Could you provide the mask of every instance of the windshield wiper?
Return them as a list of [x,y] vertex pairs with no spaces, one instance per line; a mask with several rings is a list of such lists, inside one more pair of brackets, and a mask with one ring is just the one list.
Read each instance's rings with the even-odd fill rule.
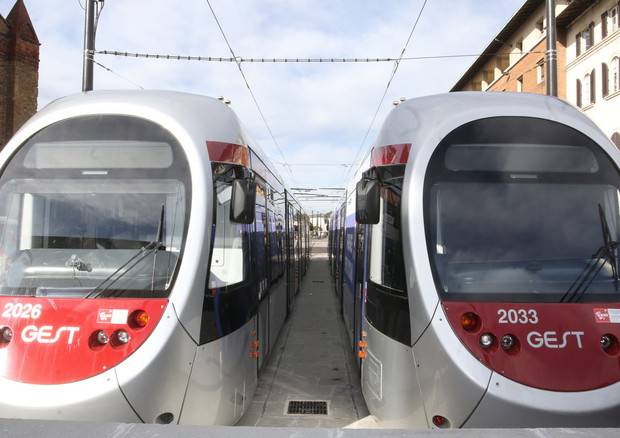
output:
[[618,242],[613,240],[609,228],[602,205],[598,204],[599,217],[603,236],[603,246],[599,247],[596,252],[563,296],[560,302],[569,301],[578,302],[585,294],[588,289],[604,266],[609,262],[611,264],[613,281],[615,290],[617,291],[619,278],[618,274],[616,250],[619,244]]
[[143,260],[151,254],[156,252],[159,250],[165,250],[166,248],[163,243],[163,239],[165,215],[165,205],[162,203],[160,218],[157,231],[156,239],[149,242],[141,248],[128,260],[103,280],[87,295],[83,298],[96,298],[111,287],[115,283]]

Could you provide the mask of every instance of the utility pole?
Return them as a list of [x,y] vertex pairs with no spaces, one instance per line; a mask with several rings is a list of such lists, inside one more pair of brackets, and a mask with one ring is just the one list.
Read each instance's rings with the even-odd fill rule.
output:
[[546,54],[546,95],[557,97],[558,93],[557,77],[558,73],[556,42],[557,38],[555,10],[555,0],[546,0],[547,29]]
[[83,92],[90,91],[93,89],[93,59],[94,55],[92,52],[95,47],[95,13],[97,0],[85,0],[85,15],[84,38],[83,68],[82,89]]

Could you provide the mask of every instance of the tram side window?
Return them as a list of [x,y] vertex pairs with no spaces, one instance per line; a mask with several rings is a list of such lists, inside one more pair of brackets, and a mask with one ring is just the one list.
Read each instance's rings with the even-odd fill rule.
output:
[[216,213],[215,234],[209,280],[209,288],[217,288],[227,286],[244,281],[246,268],[244,254],[244,240],[246,236],[244,225],[230,221],[230,210],[232,187],[231,183],[218,181],[215,187],[216,203]]
[[384,187],[381,190],[381,210],[379,223],[372,226],[371,235],[371,244],[369,278],[375,283],[392,289],[394,293],[402,293],[406,290],[404,265],[402,252],[400,208],[400,195],[391,189]]
[[381,199],[380,222],[371,227],[369,262],[369,279],[367,286],[366,316],[371,325],[387,336],[405,345],[410,345],[411,340],[409,314],[402,246],[400,210],[401,197],[400,190],[402,179],[397,178],[381,188]]

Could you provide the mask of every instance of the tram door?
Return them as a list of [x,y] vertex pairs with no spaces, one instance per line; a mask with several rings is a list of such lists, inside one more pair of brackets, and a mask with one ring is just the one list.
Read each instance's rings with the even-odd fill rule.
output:
[[268,276],[268,243],[266,201],[265,185],[257,184],[255,219],[255,229],[253,243],[254,263],[252,268],[258,291],[259,305],[257,335],[259,353],[257,364],[259,370],[262,366],[263,361],[269,352],[269,292],[268,287],[269,283]]
[[294,306],[295,290],[295,274],[296,266],[295,259],[294,242],[295,238],[292,206],[287,199],[286,206],[285,221],[286,239],[285,237],[287,264],[286,268],[287,288],[287,307],[289,315],[292,311]]
[[[365,226],[360,224],[356,225],[356,239],[355,246],[356,250],[355,259],[355,275],[354,312],[353,337],[354,341],[353,346],[355,351],[357,349],[357,345],[361,338],[364,292],[365,268],[365,257],[366,253],[365,236]],[[361,366],[361,358],[358,361],[358,366]]]
[[340,224],[338,232],[338,250],[337,273],[337,278],[336,276],[337,283],[336,287],[338,296],[340,301],[340,314],[343,315],[343,276],[345,253],[345,208],[344,206],[340,209],[339,218]]

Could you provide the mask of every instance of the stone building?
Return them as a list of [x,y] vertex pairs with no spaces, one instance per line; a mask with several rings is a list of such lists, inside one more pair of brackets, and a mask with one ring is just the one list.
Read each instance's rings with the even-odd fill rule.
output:
[[38,84],[39,51],[40,44],[23,0],[17,0],[6,18],[0,15],[0,147],[4,145],[26,120],[36,112],[37,108]]
[[[558,96],[579,108],[586,114],[620,147],[620,47],[620,28],[619,24],[620,4],[619,0],[556,0],[558,72]],[[546,35],[545,0],[526,0],[515,14],[453,87],[450,91],[502,91],[546,93],[545,68]]]

